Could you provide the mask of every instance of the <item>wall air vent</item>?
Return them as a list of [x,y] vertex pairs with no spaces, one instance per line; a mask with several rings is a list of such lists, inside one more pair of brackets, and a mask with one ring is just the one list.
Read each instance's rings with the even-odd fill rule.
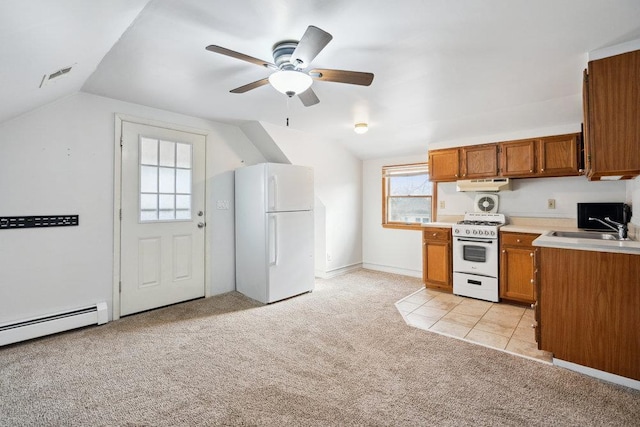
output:
[[54,82],[62,77],[66,75],[72,70],[73,66],[74,65],[66,67],[65,67],[58,70],[50,74],[45,74],[42,79],[39,87],[41,88],[49,84]]

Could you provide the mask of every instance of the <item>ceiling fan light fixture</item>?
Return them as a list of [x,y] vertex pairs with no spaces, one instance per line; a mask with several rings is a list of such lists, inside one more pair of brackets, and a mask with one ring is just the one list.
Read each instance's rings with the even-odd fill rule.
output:
[[289,70],[283,70],[272,73],[268,78],[271,85],[278,91],[290,97],[304,92],[310,87],[313,81],[311,77],[305,73],[299,71]]
[[368,130],[368,124],[366,123],[360,122],[362,123],[356,123],[354,127],[354,132],[358,134],[363,134],[367,132]]

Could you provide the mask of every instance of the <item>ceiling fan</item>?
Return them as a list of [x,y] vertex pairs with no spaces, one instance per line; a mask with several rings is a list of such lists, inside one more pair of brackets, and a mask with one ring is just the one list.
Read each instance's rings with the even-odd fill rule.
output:
[[315,26],[309,26],[300,41],[282,41],[275,44],[272,49],[274,63],[255,58],[217,45],[210,45],[206,47],[207,50],[265,67],[276,71],[267,77],[231,90],[230,93],[243,93],[270,83],[278,91],[290,97],[297,95],[305,106],[311,106],[320,102],[311,86],[314,80],[345,83],[366,86],[370,85],[374,77],[372,73],[330,69],[313,69],[307,73],[305,70],[311,62],[332,39],[332,35]]

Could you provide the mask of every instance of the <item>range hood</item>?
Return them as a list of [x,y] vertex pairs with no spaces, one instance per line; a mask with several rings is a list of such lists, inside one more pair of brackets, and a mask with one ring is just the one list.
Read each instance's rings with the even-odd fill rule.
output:
[[493,178],[489,179],[482,179],[460,180],[456,182],[457,186],[456,190],[460,192],[473,191],[493,191],[510,190],[510,182],[509,178]]

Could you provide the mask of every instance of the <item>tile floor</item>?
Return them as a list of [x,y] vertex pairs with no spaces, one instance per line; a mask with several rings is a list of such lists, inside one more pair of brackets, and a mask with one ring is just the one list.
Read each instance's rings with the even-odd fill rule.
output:
[[552,358],[550,353],[538,350],[531,325],[534,321],[534,314],[531,308],[503,303],[495,303],[462,297],[435,290],[423,288],[397,302],[396,307],[409,325],[422,329],[480,344],[519,355],[550,363]]

